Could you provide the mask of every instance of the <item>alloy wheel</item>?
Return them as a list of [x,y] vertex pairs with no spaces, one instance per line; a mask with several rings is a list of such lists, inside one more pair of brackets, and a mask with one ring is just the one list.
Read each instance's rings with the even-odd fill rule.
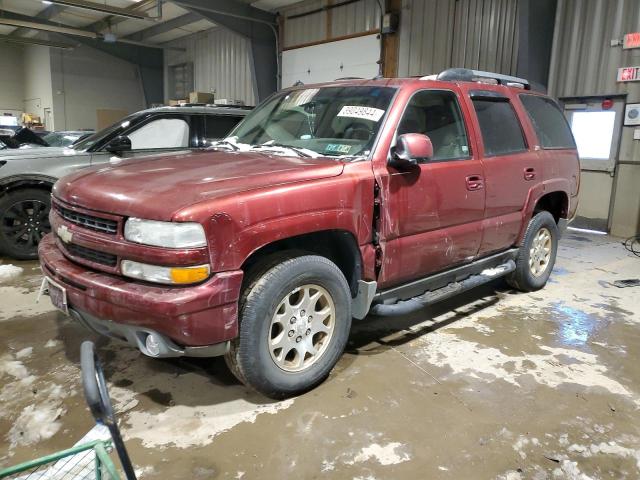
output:
[[333,300],[327,290],[318,285],[308,284],[294,289],[281,300],[272,318],[269,331],[268,346],[271,357],[277,366],[287,372],[294,373],[308,369],[312,365],[325,353],[334,332],[336,311]]
[[547,269],[551,259],[552,241],[551,233],[548,229],[543,227],[536,234],[533,239],[529,254],[529,267],[532,274],[537,277],[541,276]]

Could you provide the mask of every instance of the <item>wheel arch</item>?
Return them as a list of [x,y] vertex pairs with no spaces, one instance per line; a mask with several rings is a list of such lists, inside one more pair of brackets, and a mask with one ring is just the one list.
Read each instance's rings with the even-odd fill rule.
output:
[[358,294],[358,282],[362,277],[362,256],[355,236],[348,230],[332,229],[311,232],[280,239],[261,246],[252,252],[243,262],[241,268],[245,273],[262,260],[279,252],[296,251],[319,255],[329,259],[337,265],[344,275],[349,285],[352,298]]
[[46,191],[51,192],[54,184],[57,180],[56,178],[44,175],[15,175],[0,180],[0,197],[3,196],[12,191],[29,188],[41,189]]

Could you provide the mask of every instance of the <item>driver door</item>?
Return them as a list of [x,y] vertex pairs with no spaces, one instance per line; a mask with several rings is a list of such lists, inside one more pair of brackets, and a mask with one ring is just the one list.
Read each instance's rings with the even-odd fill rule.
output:
[[471,261],[477,256],[481,241],[485,202],[483,167],[468,136],[468,112],[462,109],[458,91],[446,90],[418,89],[410,96],[396,129],[396,136],[408,133],[418,133],[428,135],[433,145],[434,157],[406,171],[399,171],[388,165],[378,171],[378,181],[381,187],[380,244],[382,251],[382,264],[377,283],[382,287],[393,286]]

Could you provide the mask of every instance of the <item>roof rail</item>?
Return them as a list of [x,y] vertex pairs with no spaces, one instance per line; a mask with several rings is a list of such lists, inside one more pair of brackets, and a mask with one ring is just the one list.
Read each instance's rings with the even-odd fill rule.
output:
[[[460,68],[452,68],[444,71],[437,75],[436,79],[443,81],[466,81],[470,82],[479,81],[483,79],[495,80],[497,84],[514,87],[524,88],[525,89],[530,90],[531,86],[528,80],[522,78],[490,72]],[[431,79],[426,77],[421,77],[424,79]]]

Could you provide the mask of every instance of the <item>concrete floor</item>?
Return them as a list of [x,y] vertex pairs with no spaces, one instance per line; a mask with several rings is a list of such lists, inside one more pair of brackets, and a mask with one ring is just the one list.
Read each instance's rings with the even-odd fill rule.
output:
[[369,318],[355,325],[347,351],[325,384],[301,397],[276,403],[249,392],[235,381],[220,360],[152,360],[121,344],[96,338],[45,304],[33,304],[40,278],[35,262],[22,263],[26,273],[10,284],[0,285],[0,467],[71,446],[94,426],[84,402],[79,375],[79,345],[84,338],[95,339],[104,364],[127,446],[142,478],[248,479],[317,478],[354,479],[521,479],[640,479],[640,288],[617,289],[608,283],[616,279],[640,277],[640,260],[624,250],[617,239],[571,232],[562,241],[554,274],[545,290],[530,294],[514,293],[500,281],[408,317]]

